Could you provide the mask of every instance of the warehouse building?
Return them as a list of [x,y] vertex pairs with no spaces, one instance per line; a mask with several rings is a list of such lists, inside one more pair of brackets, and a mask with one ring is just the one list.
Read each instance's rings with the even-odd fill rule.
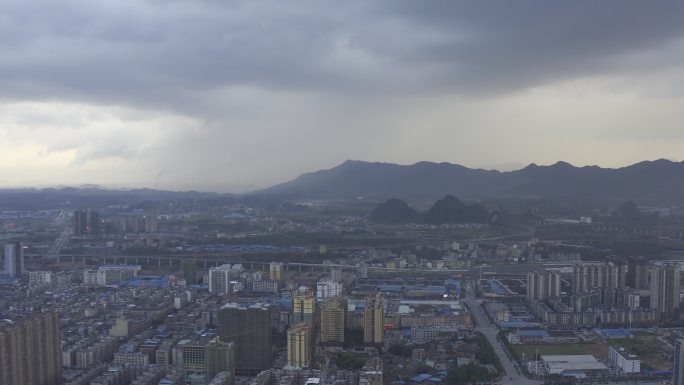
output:
[[550,374],[569,375],[576,376],[597,377],[605,375],[608,371],[608,367],[604,364],[600,362],[592,355],[542,355],[541,359],[546,371]]

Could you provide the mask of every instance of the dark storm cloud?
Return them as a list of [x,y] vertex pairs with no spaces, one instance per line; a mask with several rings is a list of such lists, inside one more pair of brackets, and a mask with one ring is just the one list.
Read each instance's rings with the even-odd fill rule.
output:
[[404,1],[396,7],[396,12],[420,25],[435,25],[445,34],[458,37],[461,32],[468,38],[428,45],[416,48],[416,59],[431,62],[454,63],[451,81],[445,82],[450,87],[464,86],[469,89],[481,89],[492,90],[533,86],[578,76],[593,75],[609,72],[613,74],[620,71],[652,71],[659,68],[671,66],[672,62],[654,63],[648,68],[640,68],[638,63],[625,62],[621,56],[628,53],[656,50],[684,36],[684,3],[675,1],[648,3],[641,1],[560,1],[524,0],[505,2],[480,1],[460,2],[416,2]]
[[259,87],[264,89],[327,92],[386,91],[453,92],[459,93],[504,92],[578,76],[599,74],[608,70],[638,71],[651,69],[619,61],[621,54],[654,49],[680,38],[684,32],[684,2],[603,1],[389,1],[373,2],[123,1],[4,1],[0,7],[0,97],[19,99],[67,99],[191,110],[192,100],[206,90],[235,86]]

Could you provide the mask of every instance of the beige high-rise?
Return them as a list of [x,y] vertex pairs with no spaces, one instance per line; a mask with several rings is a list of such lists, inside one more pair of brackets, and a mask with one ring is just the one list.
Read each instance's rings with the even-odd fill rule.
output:
[[366,303],[364,311],[364,343],[366,344],[373,345],[382,344],[384,340],[384,298],[378,294],[378,295],[369,297],[366,299]]
[[307,288],[299,288],[293,295],[293,319],[294,323],[305,322],[313,327],[315,307],[315,297],[313,292]]
[[270,275],[269,274],[270,280],[274,280],[278,281],[282,280],[283,276],[282,277],[283,268],[284,264],[281,262],[271,262],[270,265],[270,271],[269,269]]
[[312,356],[312,333],[311,328],[306,322],[301,322],[290,328],[287,332],[287,349],[288,365],[293,367],[300,368],[308,367]]
[[321,305],[321,313],[320,342],[324,345],[344,345],[345,324],[347,305],[347,299],[341,296],[335,296],[324,299]]

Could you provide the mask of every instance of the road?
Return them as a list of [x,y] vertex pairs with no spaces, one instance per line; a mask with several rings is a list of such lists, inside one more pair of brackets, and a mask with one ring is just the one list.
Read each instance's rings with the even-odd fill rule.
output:
[[505,372],[501,379],[500,383],[506,385],[540,385],[543,381],[531,380],[516,370],[515,364],[506,352],[502,344],[498,341],[497,336],[499,329],[494,325],[490,321],[486,316],[480,305],[481,301],[473,296],[472,290],[469,286],[467,289],[467,297],[465,301],[470,309],[476,325],[475,331],[482,333],[486,337],[496,353]]
[[[500,383],[504,385],[542,385],[543,381],[530,379],[525,376],[516,370],[514,362],[510,356],[506,353],[505,348],[499,341],[497,337],[499,330],[489,319],[485,314],[481,306],[482,301],[474,297],[472,288],[469,285],[466,289],[466,297],[465,302],[470,309],[476,325],[475,331],[482,333],[488,340],[498,357],[504,369],[505,373],[502,377]],[[614,385],[663,385],[663,381],[625,382],[619,381],[612,381],[607,384]]]
[[66,210],[62,210],[58,216],[55,221],[56,225],[62,228],[62,231],[49,250],[47,254],[48,257],[56,257],[61,251],[64,246],[68,243],[71,233],[72,229],[70,225],[70,219],[68,215]]

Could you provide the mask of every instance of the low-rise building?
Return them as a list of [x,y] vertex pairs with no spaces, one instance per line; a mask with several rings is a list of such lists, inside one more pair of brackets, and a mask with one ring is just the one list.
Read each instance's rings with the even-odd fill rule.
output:
[[100,267],[96,270],[91,270],[87,269],[83,271],[83,281],[86,285],[101,286],[105,286],[110,285],[136,277],[141,269],[141,265],[105,265]]
[[583,372],[589,377],[596,377],[604,375],[608,372],[608,367],[599,361],[592,355],[542,355],[541,360],[547,372],[552,375],[556,374],[561,375],[569,373],[574,373]]
[[619,346],[610,346],[609,351],[609,357],[610,363],[614,366],[618,367],[622,372],[627,374],[638,373],[640,372],[640,360],[637,355],[633,354],[627,350],[623,347]]
[[149,355],[142,352],[118,352],[114,354],[114,363],[124,365],[142,366],[146,366],[150,364]]

